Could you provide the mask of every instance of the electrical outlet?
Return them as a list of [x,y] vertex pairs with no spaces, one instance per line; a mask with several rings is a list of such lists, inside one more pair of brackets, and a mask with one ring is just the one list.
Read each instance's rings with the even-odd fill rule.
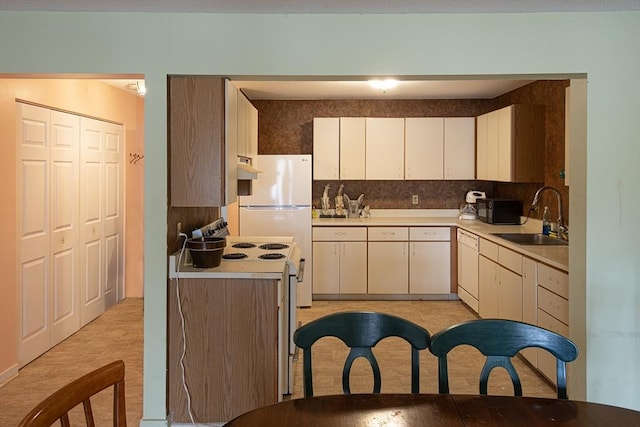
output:
[[182,231],[182,226],[181,222],[178,222],[177,225],[177,235],[179,236]]
[[418,195],[413,195],[412,198],[412,204],[416,205],[417,204],[419,203],[419,199]]

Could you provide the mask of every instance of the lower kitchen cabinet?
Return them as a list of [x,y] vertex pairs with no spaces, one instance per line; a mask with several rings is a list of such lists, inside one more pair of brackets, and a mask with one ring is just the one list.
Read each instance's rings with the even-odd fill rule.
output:
[[[537,321],[539,326],[551,330],[564,336],[569,337],[570,330],[569,325],[569,287],[568,274],[562,271],[557,270],[539,262],[537,265]],[[556,381],[556,360],[551,354],[543,350],[537,350],[537,367],[554,385]]]
[[[522,266],[522,321],[530,324],[537,325],[537,262],[527,257],[523,257]],[[529,348],[524,350],[520,353],[534,366],[537,366],[537,348]]]
[[313,231],[313,294],[367,294],[367,258],[366,227],[315,227]]
[[[512,250],[485,239],[479,238],[478,284],[479,292],[479,312],[481,318],[503,318],[521,321],[539,326],[551,330],[569,338],[569,282],[567,273],[532,259]],[[555,384],[556,380],[556,358],[545,350],[530,348],[521,352],[524,358],[536,368],[550,381]],[[465,254],[460,251],[460,229],[459,231],[459,263]]]
[[368,242],[368,294],[408,294],[408,242]]
[[408,227],[368,227],[368,294],[407,294],[409,289],[409,270]]
[[409,294],[449,294],[451,290],[451,257],[450,244],[451,234],[449,227],[411,227],[409,231],[410,248],[409,257]]
[[313,242],[314,263],[313,274],[313,294],[367,294],[367,242]]
[[499,285],[500,267],[497,263],[486,257],[481,255],[478,260],[479,304],[479,315],[483,318],[498,318],[498,289]]
[[479,310],[479,304],[478,300],[479,294],[479,255],[478,251],[479,239],[477,235],[458,229],[457,232],[457,253],[458,257],[457,261],[458,295],[461,300],[477,313]]
[[390,227],[313,227],[313,293],[316,298],[322,299],[323,295],[327,296],[364,294],[390,297],[414,295],[449,295],[451,291],[451,228],[446,226],[404,227]]
[[480,239],[479,280],[479,315],[484,318],[501,318],[522,321],[522,255],[484,239]]

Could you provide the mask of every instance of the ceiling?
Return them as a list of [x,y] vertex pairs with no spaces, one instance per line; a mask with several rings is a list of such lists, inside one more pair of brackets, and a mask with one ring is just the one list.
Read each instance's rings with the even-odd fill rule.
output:
[[373,88],[366,79],[344,81],[328,80],[300,81],[250,81],[234,80],[234,82],[250,100],[264,99],[277,100],[375,99],[491,99],[531,82],[531,80],[400,80],[396,87],[385,90]]
[[404,13],[517,13],[562,12],[625,11],[640,10],[640,0],[529,0],[525,1],[501,0],[320,0],[126,0],[0,0],[0,10],[43,11],[131,12],[200,13],[284,13],[289,14],[340,13],[377,14]]
[[[327,80],[319,76],[316,80],[241,80],[233,79],[234,84],[251,100],[297,100],[374,99],[491,99],[518,88],[533,81],[529,80],[501,79],[473,80],[405,80],[399,81],[396,87],[385,91],[371,87],[366,79],[354,80]],[[141,96],[136,92],[136,79],[100,79],[101,81],[124,91]]]

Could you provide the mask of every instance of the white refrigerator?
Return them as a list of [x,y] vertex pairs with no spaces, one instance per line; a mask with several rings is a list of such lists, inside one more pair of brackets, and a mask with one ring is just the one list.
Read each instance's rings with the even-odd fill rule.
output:
[[297,299],[298,305],[304,307],[311,306],[312,300],[312,231],[311,227],[312,215],[312,155],[259,155],[257,161],[258,169],[263,172],[252,183],[252,196],[238,196],[239,212],[239,236],[292,236],[302,252],[302,256],[305,260],[304,280],[298,286]]

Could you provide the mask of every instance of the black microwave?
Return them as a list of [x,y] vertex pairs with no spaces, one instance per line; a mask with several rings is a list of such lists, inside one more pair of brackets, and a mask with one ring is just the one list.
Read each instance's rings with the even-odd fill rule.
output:
[[508,225],[521,223],[522,208],[522,204],[519,200],[507,199],[499,199],[487,198],[485,199],[477,199],[476,202],[477,214],[479,219],[487,223],[494,224],[503,224]]

